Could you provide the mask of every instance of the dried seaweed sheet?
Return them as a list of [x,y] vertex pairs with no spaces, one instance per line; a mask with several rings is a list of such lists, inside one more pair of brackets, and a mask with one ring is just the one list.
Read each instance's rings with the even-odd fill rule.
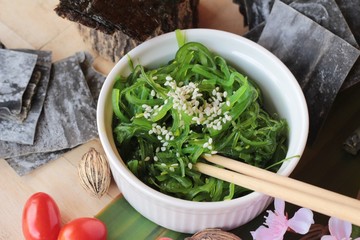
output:
[[0,142],[0,156],[3,158],[8,158],[21,156],[36,153],[54,152],[65,149],[69,149],[93,139],[97,137],[96,120],[96,110],[94,102],[76,54],[70,57],[54,63],[52,69],[52,73],[44,106],[43,111],[40,117],[36,134],[35,140],[33,145],[24,145],[6,142]]
[[274,4],[258,43],[266,48],[273,53],[286,64],[298,81],[304,93],[309,110],[310,122],[309,141],[313,142],[343,82],[359,55],[359,51],[350,44],[284,3],[276,0]]
[[93,63],[93,58],[90,53],[84,52],[77,52],[76,55],[78,59],[85,78],[89,87],[92,96],[96,104],[98,104],[97,103],[101,88],[104,82],[106,77],[102,74],[97,71],[92,67]]
[[[333,33],[337,35],[345,40],[355,47],[359,48],[360,38],[360,2],[357,0],[282,0],[282,1],[301,13],[310,18]],[[273,4],[274,0],[261,1],[257,0],[253,1],[242,0],[238,2],[244,8],[243,12],[252,27],[250,31],[244,36],[255,41],[257,36],[261,35],[261,22],[267,20]],[[360,82],[360,59],[354,65],[349,75],[345,80],[341,88],[342,91]]]
[[37,55],[33,54],[9,50],[7,49],[0,49],[0,112],[6,112],[9,114],[20,114],[22,107],[22,101],[25,90],[26,90],[32,75],[37,59]]
[[335,0],[337,4],[342,12],[349,26],[353,33],[355,38],[360,45],[360,4],[359,0]]
[[[360,39],[360,19],[359,15],[360,7],[358,0],[285,0],[282,1],[313,20],[340,37],[357,47],[356,34]],[[250,30],[268,19],[271,12],[274,0],[239,0],[237,1],[243,11],[241,12],[244,14]]]
[[[347,22],[354,36],[358,43],[359,45],[360,43],[360,1],[358,0],[335,0],[343,14],[343,15]],[[346,89],[360,82],[360,59],[358,59],[342,87],[342,90]]]
[[308,17],[322,26],[328,30],[346,41],[355,47],[359,47],[354,35],[342,13],[335,0],[294,0],[287,0],[283,2],[288,2],[291,7]]
[[360,57],[356,62],[348,75],[341,88],[341,92],[342,91],[351,87],[355,85],[356,84],[360,83]]
[[263,22],[261,23],[244,34],[243,36],[248,39],[254,42],[258,42],[259,39],[265,26],[265,22]]
[[199,0],[175,0],[171,1],[155,0],[151,1],[133,0],[111,0],[105,1],[87,0],[81,1],[61,0],[54,11],[60,16],[98,30],[108,34],[112,34],[117,31],[121,31],[130,37],[140,41],[144,41],[150,37],[166,32],[172,31],[178,28],[187,28],[196,26],[197,22],[197,7]]
[[[282,1],[301,13],[310,18],[336,35],[342,38],[354,46],[358,48],[358,44],[356,40],[352,30],[349,26],[347,20],[344,16],[341,10],[335,1],[336,0],[282,0]],[[251,22],[251,26],[248,27],[252,29],[263,22],[266,21],[270,14],[272,6],[273,6],[274,0],[260,0],[250,1],[245,0],[243,4],[245,5],[247,10],[247,15],[250,11],[247,21]]]
[[240,8],[240,12],[244,15],[244,19],[245,25],[248,25],[250,30],[254,28],[258,25],[262,23],[267,19],[270,14],[270,13],[274,0],[234,0],[235,3],[239,4]]
[[[39,72],[40,78],[38,83],[36,86],[36,91],[33,97],[31,97],[31,109],[29,105],[29,107],[26,119],[22,122],[18,123],[20,122],[10,120],[0,119],[0,140],[5,141],[14,142],[22,144],[33,144],[35,136],[36,128],[43,106],[48,86],[50,74],[51,66],[51,52],[47,51],[25,50],[20,50],[27,52],[38,55],[38,57],[34,72]],[[30,97],[26,101],[30,101]]]
[[22,176],[27,174],[39,167],[51,161],[59,158],[69,150],[67,149],[63,150],[61,150],[53,152],[32,154],[22,156],[6,159],[6,160],[11,167],[15,170],[18,175]]

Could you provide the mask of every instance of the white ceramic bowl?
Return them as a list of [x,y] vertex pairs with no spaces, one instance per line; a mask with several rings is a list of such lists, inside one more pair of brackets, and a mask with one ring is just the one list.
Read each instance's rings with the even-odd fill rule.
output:
[[[97,122],[100,139],[109,161],[112,173],[117,185],[129,203],[144,216],[154,222],[166,228],[179,232],[192,233],[202,229],[215,227],[225,229],[232,229],[248,222],[261,213],[270,203],[272,198],[263,194],[255,192],[239,198],[228,201],[216,202],[194,202],[178,199],[161,193],[147,186],[134,176],[122,160],[115,146],[112,131],[112,118],[111,93],[115,77],[120,74],[127,77],[130,73],[127,57],[123,57],[115,66],[107,77],[100,94],[97,111]],[[255,43],[240,36],[222,31],[205,29],[190,29],[184,31],[187,42],[194,41],[202,43],[212,51],[223,57],[232,65],[258,83],[264,95],[267,111],[274,111],[287,120],[290,129],[289,138],[289,146],[287,156],[301,155],[305,147],[308,133],[308,115],[307,106],[301,90],[295,78],[282,62],[267,50]],[[178,49],[177,42],[174,31],[154,38],[143,43],[128,53],[135,64],[138,63],[150,67],[156,67],[174,58],[175,53]],[[287,176],[292,172],[300,159],[294,159],[284,162],[277,173]]]

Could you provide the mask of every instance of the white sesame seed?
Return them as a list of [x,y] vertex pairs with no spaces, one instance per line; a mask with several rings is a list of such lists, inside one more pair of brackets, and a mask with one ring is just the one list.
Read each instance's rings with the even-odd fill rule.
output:
[[166,151],[166,147],[161,147],[161,151]]
[[156,94],[157,93],[153,90],[151,90],[151,94],[150,92],[151,96],[153,96],[153,98]]
[[160,165],[165,167],[167,165],[164,163],[160,163],[162,164]]
[[212,138],[209,138],[208,143],[211,144],[212,144],[213,140]]
[[192,163],[188,163],[188,168],[191,169],[192,169],[192,165],[193,167]]
[[167,75],[165,79],[168,81],[174,80],[173,79],[169,74],[168,77]]
[[226,101],[226,105],[229,106],[230,106],[230,101]]
[[174,167],[169,167],[169,169],[172,173],[173,172],[175,171]]
[[145,161],[149,161],[150,159],[150,157],[148,156],[143,160]]
[[153,161],[158,161],[158,157],[156,156],[155,155],[153,159],[155,160]]
[[207,148],[209,145],[209,143],[207,142],[203,144],[203,148]]

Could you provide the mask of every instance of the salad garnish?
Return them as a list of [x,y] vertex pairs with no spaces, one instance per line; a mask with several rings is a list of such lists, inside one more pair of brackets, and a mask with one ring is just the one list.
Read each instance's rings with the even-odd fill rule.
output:
[[263,107],[262,94],[256,83],[227,63],[225,59],[210,50],[200,42],[186,42],[185,37],[177,32],[179,48],[173,60],[157,68],[149,69],[141,65],[133,66],[133,62],[129,61],[133,70],[129,76],[118,76],[113,88],[112,101],[114,114],[113,132],[120,155],[131,171],[144,183],[166,194],[180,198],[195,201],[216,201],[229,200],[250,192],[249,190],[199,173],[191,167],[201,159],[202,154],[219,154],[263,168],[270,167],[275,172],[286,155],[288,130],[287,122],[275,115],[270,115]]

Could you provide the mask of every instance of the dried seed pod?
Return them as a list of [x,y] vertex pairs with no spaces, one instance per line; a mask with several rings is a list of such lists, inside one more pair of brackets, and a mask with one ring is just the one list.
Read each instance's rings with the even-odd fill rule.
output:
[[186,240],[242,240],[239,237],[229,232],[223,231],[220,229],[206,229],[196,233],[192,236],[185,239]]
[[84,189],[93,195],[99,198],[103,196],[108,190],[110,184],[111,176],[109,165],[105,157],[93,148],[91,148],[88,152],[83,155],[81,160],[78,166],[78,173],[80,178],[80,182]]

